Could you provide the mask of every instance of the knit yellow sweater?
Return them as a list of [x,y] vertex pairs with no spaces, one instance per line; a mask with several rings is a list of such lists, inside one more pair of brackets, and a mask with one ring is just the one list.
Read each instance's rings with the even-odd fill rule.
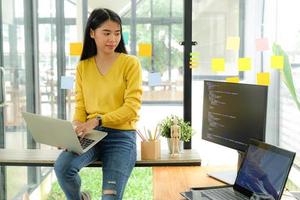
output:
[[138,112],[141,106],[142,88],[142,75],[140,63],[136,57],[121,53],[106,74],[102,75],[98,70],[95,62],[95,58],[93,57],[79,62],[76,73],[76,100],[74,120],[84,122],[88,119],[93,118],[100,114],[102,118],[102,126],[112,128],[123,130],[131,130],[136,128],[136,121],[139,119]]

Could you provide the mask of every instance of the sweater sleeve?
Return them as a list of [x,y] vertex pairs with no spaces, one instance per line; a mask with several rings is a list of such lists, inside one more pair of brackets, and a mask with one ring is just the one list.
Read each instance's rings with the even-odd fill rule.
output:
[[84,98],[82,88],[82,68],[80,63],[77,67],[76,72],[75,90],[75,111],[73,119],[74,121],[78,121],[85,122],[87,118],[86,107],[85,109]]
[[124,102],[122,106],[115,110],[111,112],[107,113],[102,116],[102,120],[103,126],[108,125],[115,125],[122,124],[129,121],[136,120],[138,116],[138,110],[139,112],[141,106],[142,92],[142,74],[141,65],[138,59],[133,57],[133,61],[129,63],[124,72],[124,78],[126,83],[126,87],[124,95]]

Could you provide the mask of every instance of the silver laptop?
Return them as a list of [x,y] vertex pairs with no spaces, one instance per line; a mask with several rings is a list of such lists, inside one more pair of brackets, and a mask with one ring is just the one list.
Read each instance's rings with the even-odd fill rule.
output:
[[249,146],[242,164],[238,172],[234,185],[217,187],[197,188],[192,188],[191,191],[181,193],[181,195],[190,200],[221,200],[228,199],[232,200],[253,199],[274,200],[278,200],[281,198],[295,155],[295,153],[262,142],[252,141]]
[[36,142],[53,146],[67,149],[67,150],[81,154],[89,150],[93,146],[105,137],[108,133],[102,131],[94,130],[89,133],[83,138],[79,138],[75,132],[73,128],[72,123],[69,121],[47,117],[36,114],[25,112],[23,112],[22,115],[32,136]]

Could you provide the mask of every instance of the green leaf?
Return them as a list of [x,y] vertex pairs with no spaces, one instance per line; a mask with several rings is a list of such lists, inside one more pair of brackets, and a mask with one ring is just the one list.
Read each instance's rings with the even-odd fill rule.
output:
[[297,106],[298,110],[300,110],[300,104],[295,88],[292,74],[291,70],[291,66],[289,62],[289,59],[287,54],[278,44],[274,43],[272,47],[273,53],[274,55],[283,56],[284,58],[284,67],[282,71],[281,72],[283,79],[283,81],[287,87],[291,95]]
[[161,136],[168,138],[172,137],[171,136],[171,134],[170,129],[173,124],[174,119],[176,118],[180,127],[181,140],[186,142],[190,141],[191,138],[194,133],[194,131],[191,126],[189,122],[186,122],[181,118],[176,115],[171,115],[169,116],[168,116],[160,122],[160,130]]

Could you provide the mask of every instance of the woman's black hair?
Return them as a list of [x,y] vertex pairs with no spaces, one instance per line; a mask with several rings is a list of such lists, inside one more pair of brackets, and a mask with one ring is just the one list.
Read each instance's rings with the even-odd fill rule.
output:
[[120,26],[121,35],[121,39],[118,45],[115,50],[115,52],[123,53],[127,54],[127,52],[124,41],[122,33],[122,24],[121,19],[118,14],[113,11],[106,8],[99,8],[93,10],[89,17],[86,25],[84,38],[83,49],[82,51],[80,60],[84,60],[91,57],[96,55],[97,53],[97,49],[96,44],[93,38],[91,38],[90,33],[91,30],[94,30],[99,27],[105,22],[108,20],[110,20],[119,24]]

